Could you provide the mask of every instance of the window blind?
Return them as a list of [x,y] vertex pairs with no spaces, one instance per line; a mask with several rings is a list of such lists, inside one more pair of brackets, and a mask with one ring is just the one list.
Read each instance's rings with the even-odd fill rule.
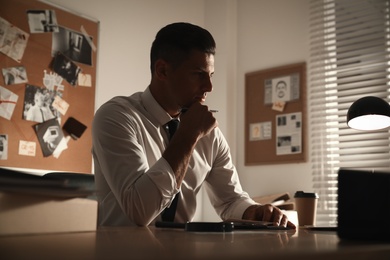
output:
[[310,5],[310,44],[311,48],[309,66],[309,119],[311,147],[311,157],[313,188],[319,195],[317,214],[317,225],[337,224],[337,172],[340,167],[386,171],[390,171],[390,135],[388,130],[366,132],[349,129],[346,123],[347,110],[354,101],[365,96],[375,96],[380,97],[389,102],[390,98],[389,74],[390,49],[389,0],[311,0]]

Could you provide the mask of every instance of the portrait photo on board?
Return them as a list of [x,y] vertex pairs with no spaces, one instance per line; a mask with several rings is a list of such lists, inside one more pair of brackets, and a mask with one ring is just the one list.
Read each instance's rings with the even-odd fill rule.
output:
[[286,102],[295,101],[300,98],[300,85],[299,74],[295,73],[293,74],[274,78],[266,79],[264,82],[264,105],[268,105],[272,104],[276,102]]
[[47,121],[54,118],[59,117],[59,113],[52,105],[53,102],[58,92],[53,91],[49,91],[47,88],[43,88],[32,85],[27,84],[25,88],[25,95],[23,113],[23,120],[38,122],[39,123]]

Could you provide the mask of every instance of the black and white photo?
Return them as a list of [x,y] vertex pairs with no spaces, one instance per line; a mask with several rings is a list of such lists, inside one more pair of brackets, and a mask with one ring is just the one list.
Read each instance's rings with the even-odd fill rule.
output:
[[13,67],[3,68],[2,71],[3,76],[5,85],[10,85],[23,83],[27,83],[28,81],[27,74],[24,66],[15,66],[17,67]]
[[0,134],[0,160],[7,160],[8,156],[8,135],[6,134]]
[[55,58],[54,60],[52,69],[55,72],[63,78],[70,84],[73,86],[77,86],[78,75],[81,71],[80,67],[79,67],[69,59],[61,53],[58,53]]
[[47,121],[36,125],[35,124],[35,129],[42,151],[44,156],[47,157],[53,154],[55,150],[63,138],[64,137],[63,132],[57,119],[55,118]]
[[43,88],[32,85],[26,85],[25,90],[25,94],[23,114],[23,119],[30,121],[39,122],[39,123],[47,121],[54,118],[58,117],[59,115],[58,111],[52,106],[53,100],[55,99],[56,93],[55,91],[50,91],[46,88]]
[[92,65],[92,49],[88,41],[85,36],[81,33],[71,30],[65,28],[60,26],[58,33],[52,33],[52,56],[55,57],[59,51],[60,52],[73,61],[88,65]]
[[54,10],[29,10],[27,11],[28,21],[31,34],[32,33],[41,33],[54,32],[58,32],[59,30],[57,22],[56,14]]

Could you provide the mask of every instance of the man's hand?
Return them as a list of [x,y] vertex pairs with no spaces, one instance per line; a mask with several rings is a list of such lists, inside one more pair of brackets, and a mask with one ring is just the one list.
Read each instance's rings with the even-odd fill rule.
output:
[[276,226],[280,226],[287,227],[295,229],[296,227],[292,222],[288,221],[288,219],[286,215],[284,215],[282,211],[276,207],[273,206],[269,204],[264,204],[266,205],[253,205],[247,208],[243,215],[242,219],[250,220],[263,221],[272,222]]
[[195,135],[198,140],[212,131],[216,126],[217,128],[218,123],[213,114],[206,106],[196,102],[190,106],[185,113],[180,116],[181,121],[179,130],[177,131],[182,131],[189,135]]

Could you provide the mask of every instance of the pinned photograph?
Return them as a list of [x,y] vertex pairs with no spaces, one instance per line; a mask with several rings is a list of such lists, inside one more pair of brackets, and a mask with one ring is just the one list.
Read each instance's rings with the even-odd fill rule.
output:
[[302,120],[302,115],[301,111],[296,113],[282,114],[276,116],[276,147],[277,155],[281,155],[302,153],[302,126],[301,128]]
[[28,21],[31,34],[32,33],[41,33],[54,32],[58,32],[59,28],[57,22],[56,14],[54,10],[29,10],[27,11]]
[[52,105],[53,102],[57,94],[57,92],[31,85],[26,85],[25,92],[25,96],[23,114],[23,119],[30,121],[39,122],[39,123],[47,121],[60,116],[60,114]]
[[8,135],[4,134],[0,134],[0,160],[7,160],[8,156]]
[[17,67],[13,67],[5,68],[2,69],[2,73],[4,78],[4,81],[6,85],[10,85],[23,83],[27,83],[28,79],[27,78],[27,74],[24,66],[17,66]]
[[284,77],[280,78],[272,79],[273,91],[273,96],[272,98],[273,102],[282,101],[288,101],[291,99],[290,96],[290,78],[288,77]]
[[18,99],[18,95],[17,95],[9,90],[1,86],[0,87],[0,117],[2,117],[8,120],[10,120],[13,114]]
[[15,61],[20,62],[24,54],[25,49],[27,45],[29,34],[14,26],[8,22],[4,19],[0,17],[0,52],[15,60]]
[[88,65],[92,65],[92,48],[89,43],[93,38],[88,39],[81,33],[71,30],[64,28],[60,26],[58,33],[52,34],[52,56],[55,57],[59,51],[70,59],[76,62],[82,63]]
[[68,58],[61,53],[58,53],[55,58],[53,64],[53,71],[55,72],[63,78],[74,87],[77,84],[78,76],[81,70],[80,67],[79,67]]
[[300,97],[300,92],[299,88],[300,84],[299,78],[299,74],[295,73],[290,75],[281,77],[266,79],[264,82],[264,104],[268,105],[282,102],[286,103],[292,101],[297,101]]
[[59,123],[57,119],[54,118],[45,122],[38,124],[34,126],[42,151],[44,156],[47,157],[53,154],[59,144],[64,137],[62,130]]

